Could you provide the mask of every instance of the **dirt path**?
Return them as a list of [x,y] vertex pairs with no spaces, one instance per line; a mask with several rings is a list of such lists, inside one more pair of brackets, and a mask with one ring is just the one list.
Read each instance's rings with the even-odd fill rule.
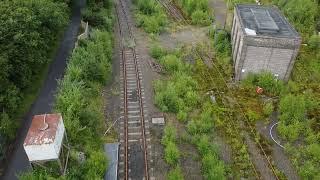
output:
[[209,0],[209,5],[213,10],[214,8],[214,14],[217,26],[221,28],[225,28],[224,27],[227,17],[227,8],[226,4],[224,0]]
[[[300,179],[290,160],[287,155],[284,151],[284,149],[275,143],[271,138],[269,134],[269,131],[271,127],[274,123],[278,121],[277,119],[277,115],[278,114],[274,113],[271,118],[273,120],[269,122],[271,123],[266,124],[262,122],[258,122],[256,125],[257,130],[258,130],[261,135],[272,143],[271,149],[272,151],[272,157],[275,162],[275,164],[278,168],[278,169],[282,171],[289,180],[296,180]],[[272,132],[277,142],[281,142],[281,141],[278,137],[276,130],[274,127],[273,132]]]
[[33,115],[39,114],[48,113],[52,112],[53,105],[55,98],[54,96],[56,92],[57,88],[57,80],[62,78],[67,64],[67,60],[74,46],[77,36],[81,18],[81,13],[80,11],[83,6],[85,1],[78,1],[78,4],[73,7],[72,13],[71,20],[68,27],[64,33],[64,37],[61,42],[59,48],[56,53],[56,55],[50,66],[49,72],[45,81],[42,87],[39,95],[36,100],[32,105],[29,111],[24,118],[17,137],[15,144],[15,148],[12,153],[12,156],[8,158],[9,163],[7,167],[3,178],[6,180],[13,180],[17,179],[16,174],[27,171],[31,168],[23,148],[23,142],[26,135],[32,119]]

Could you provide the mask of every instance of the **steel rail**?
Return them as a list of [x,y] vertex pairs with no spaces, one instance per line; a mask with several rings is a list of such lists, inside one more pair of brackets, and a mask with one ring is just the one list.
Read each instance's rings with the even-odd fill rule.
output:
[[[140,78],[138,66],[137,56],[134,46],[132,49],[131,47],[134,64],[135,72],[137,80],[136,82],[138,91],[140,111],[140,116],[141,116],[140,120],[141,124],[142,136],[144,156],[144,176],[146,180],[149,180],[149,176],[148,157],[147,146],[145,129],[145,125],[144,112],[142,96]],[[127,93],[127,84],[126,63],[126,59],[123,52],[124,52],[124,47],[122,47],[122,59],[123,63],[124,79],[124,89],[125,95],[124,100],[125,108],[125,115],[126,119],[125,124],[125,132],[126,130],[125,137],[126,140],[125,145],[126,145],[125,150],[125,180],[129,179],[128,162],[128,113],[127,98],[128,100]],[[122,0],[118,1],[121,6],[122,12],[123,12],[129,35],[129,36],[135,43],[135,40],[133,36],[132,31],[125,8],[122,2]],[[120,28],[121,30],[120,23],[121,22],[118,22],[119,24],[119,30]],[[122,35],[123,37],[122,31],[120,30],[121,37]],[[117,14],[119,20],[119,15]]]

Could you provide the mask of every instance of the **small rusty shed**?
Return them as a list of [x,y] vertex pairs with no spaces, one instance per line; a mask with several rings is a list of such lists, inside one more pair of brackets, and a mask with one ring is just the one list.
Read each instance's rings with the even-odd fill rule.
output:
[[28,158],[30,162],[42,162],[54,160],[58,160],[61,150],[65,133],[65,129],[62,118],[61,114],[45,114],[41,115],[36,115],[33,117],[31,125],[29,129],[23,145]]
[[273,6],[264,6],[245,4],[240,4],[235,6],[231,36],[232,42],[232,51],[235,74],[235,80],[243,80],[249,72],[256,73],[263,71],[270,71],[278,78],[286,81],[289,79],[301,42],[301,38],[297,32],[289,23],[285,17],[281,13],[277,7]]

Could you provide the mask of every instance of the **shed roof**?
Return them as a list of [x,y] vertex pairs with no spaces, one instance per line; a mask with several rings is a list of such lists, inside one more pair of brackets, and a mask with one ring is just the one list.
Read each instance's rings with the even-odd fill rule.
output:
[[[53,143],[56,137],[56,134],[59,122],[63,120],[61,114],[44,114],[42,115],[35,115],[32,120],[32,122],[24,142],[24,146],[32,145],[36,145],[49,144]],[[40,130],[44,125],[44,118],[47,125],[48,123],[48,128],[44,130]]]
[[295,38],[300,37],[296,30],[295,30],[281,13],[277,7],[273,6],[262,6],[254,4],[237,4],[236,7],[236,11],[239,17],[243,31],[247,28],[256,31],[256,36],[282,37],[289,38]]

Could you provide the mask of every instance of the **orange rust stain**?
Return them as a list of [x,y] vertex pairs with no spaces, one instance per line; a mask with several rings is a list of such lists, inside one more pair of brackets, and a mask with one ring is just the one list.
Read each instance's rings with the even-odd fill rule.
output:
[[[24,146],[32,145],[36,145],[49,144],[54,142],[59,122],[60,122],[61,119],[62,121],[61,114],[44,114],[40,115],[35,115],[32,120],[32,122],[24,142]],[[40,130],[43,126],[44,118],[46,116],[45,122],[49,125],[47,129],[42,131]]]

